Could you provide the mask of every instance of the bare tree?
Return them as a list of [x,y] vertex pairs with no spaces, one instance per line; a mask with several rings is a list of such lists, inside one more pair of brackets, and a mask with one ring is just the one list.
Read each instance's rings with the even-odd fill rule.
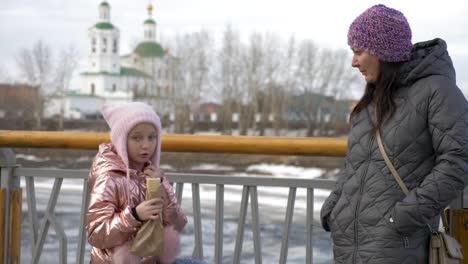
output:
[[346,50],[320,49],[308,40],[301,43],[299,51],[299,61],[297,69],[297,75],[299,83],[299,96],[294,97],[301,115],[305,119],[307,131],[307,136],[314,136],[316,132],[320,135],[328,135],[329,125],[338,114],[344,112],[337,105],[343,102],[338,101],[350,90],[356,80],[355,75],[349,65],[350,59]]
[[297,106],[298,114],[300,114],[300,118],[305,120],[307,131],[307,136],[312,136],[315,128],[314,124],[316,120],[316,110],[314,106],[314,95],[316,84],[317,74],[320,64],[316,61],[319,53],[319,48],[311,40],[306,40],[300,43],[298,54],[298,61],[296,70],[296,74],[298,82],[298,95],[294,97],[294,102]]
[[253,126],[257,120],[256,121],[255,115],[258,111],[259,107],[257,99],[265,79],[264,67],[262,67],[265,59],[265,55],[263,47],[263,36],[259,33],[253,33],[250,37],[250,42],[246,49],[243,49],[241,57],[244,65],[243,72],[242,85],[247,89],[242,89],[240,96],[243,106],[241,110],[239,121],[239,130],[241,135],[246,135],[249,128]]
[[190,110],[199,104],[203,92],[209,88],[209,74],[213,42],[211,35],[207,31],[202,31],[177,37],[172,50],[177,58],[177,62],[171,68],[172,73],[175,77],[173,86],[176,94],[174,98],[174,103],[176,111],[175,116],[176,120],[175,125],[175,129],[177,133],[185,133],[185,125],[189,123]]
[[319,75],[315,83],[318,93],[323,96],[318,96],[317,105],[318,112],[317,113],[318,131],[320,135],[328,135],[329,129],[327,126],[338,113],[338,103],[342,103],[338,100],[353,86],[357,79],[355,73],[349,65],[351,60],[349,54],[346,50],[333,50],[325,49],[320,54],[320,67],[318,71]]
[[326,96],[330,90],[331,87],[335,87],[335,84],[338,83],[344,69],[344,65],[340,54],[330,49],[324,49],[319,53],[319,57],[318,59],[320,66],[317,71],[318,74],[315,79],[315,87],[317,95],[315,102],[317,111],[316,112],[316,122],[318,135],[325,135],[327,134],[325,126],[328,121],[329,123],[330,115],[330,108],[333,103],[333,97]]
[[66,48],[62,49],[59,55],[56,68],[56,72],[55,83],[56,87],[55,96],[59,97],[60,104],[59,125],[59,129],[63,131],[64,111],[64,103],[65,95],[68,89],[73,75],[78,65],[78,52],[73,44],[71,44]]
[[[282,103],[281,96],[283,95],[280,75],[283,58],[282,57],[282,43],[279,37],[273,34],[266,34],[264,44],[264,49],[265,59],[263,60],[263,64],[265,76],[263,91],[262,92],[263,96],[257,99],[258,102],[261,102],[262,108],[259,108],[260,112],[260,121],[258,124],[259,135],[264,136],[267,125],[271,121],[275,123],[275,119],[277,125],[281,118],[280,110],[282,112]],[[274,118],[271,120],[270,117]]]
[[351,100],[345,98],[351,98],[350,93],[354,90],[357,85],[360,85],[360,75],[350,65],[352,59],[348,50],[337,50],[334,54],[333,61],[335,61],[334,70],[329,82],[329,93],[334,96],[335,99],[331,110],[330,123],[334,125],[333,131],[342,130],[347,127],[348,115],[343,115],[347,112],[349,113],[352,109]]
[[280,128],[284,127],[288,131],[289,114],[291,114],[288,108],[291,103],[291,96],[296,88],[297,81],[295,74],[295,69],[297,57],[297,50],[295,38],[291,36],[288,42],[287,47],[281,57],[282,59],[282,63],[280,67],[280,71],[279,75],[281,79],[280,81],[282,89],[279,91],[277,93],[272,101],[273,106],[273,113],[274,117],[273,126],[276,136],[280,136]]
[[219,69],[218,76],[221,88],[221,96],[222,106],[221,110],[222,132],[224,134],[232,134],[232,120],[233,112],[239,113],[241,107],[240,94],[240,89],[242,65],[241,58],[240,59],[241,46],[239,34],[232,29],[230,25],[228,25],[223,35],[222,46],[218,53]]
[[16,60],[21,76],[28,84],[39,87],[39,101],[35,112],[37,129],[40,129],[43,115],[45,102],[50,92],[49,87],[52,77],[53,65],[51,47],[40,40],[36,42],[31,50],[23,48],[18,55]]
[[9,73],[7,69],[2,65],[0,65],[0,82],[5,83],[11,83],[12,81]]
[[38,80],[37,73],[33,56],[32,52],[30,50],[23,48],[18,55],[16,59],[17,65],[19,69],[20,73],[20,78],[29,83],[30,84],[34,84],[39,82]]

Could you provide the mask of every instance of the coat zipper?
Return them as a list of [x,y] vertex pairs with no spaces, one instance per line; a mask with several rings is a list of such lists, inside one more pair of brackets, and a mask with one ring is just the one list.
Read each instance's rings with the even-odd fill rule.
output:
[[363,189],[369,166],[372,155],[372,147],[374,140],[374,135],[372,134],[370,138],[369,145],[369,157],[367,161],[367,166],[361,179],[360,185],[359,188],[359,196],[357,201],[355,213],[354,234],[354,245],[355,245],[353,253],[353,257],[352,262],[356,264],[356,255],[359,247],[358,238],[358,229],[359,209],[362,196],[363,192]]

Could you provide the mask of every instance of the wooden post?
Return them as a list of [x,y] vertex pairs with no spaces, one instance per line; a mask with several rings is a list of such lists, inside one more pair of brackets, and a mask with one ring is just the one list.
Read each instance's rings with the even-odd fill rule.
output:
[[21,259],[21,235],[22,213],[22,192],[21,188],[16,188],[12,190],[10,200],[10,212],[9,231],[10,229],[9,238],[9,243],[8,264],[19,264]]
[[[21,227],[21,217],[16,219],[11,217],[11,213],[13,212],[17,213],[18,208],[11,209],[14,204],[17,208],[17,203],[12,200],[13,197],[17,197],[18,194],[13,194],[14,191],[21,192],[20,187],[20,182],[19,177],[13,177],[14,168],[16,167],[16,158],[14,153],[11,149],[5,148],[0,148],[0,183],[2,190],[1,201],[0,203],[3,208],[1,211],[2,216],[0,221],[2,222],[1,227],[3,230],[0,236],[2,240],[0,250],[2,258],[0,259],[0,263],[8,264],[13,263],[19,263],[21,259],[17,258],[16,262],[12,262],[15,258],[10,258],[9,255],[12,250],[12,239],[17,239],[18,241],[13,242],[21,244],[21,232],[19,238],[16,234],[13,238],[11,235],[12,229],[11,231],[12,226],[16,228],[16,224]],[[21,209],[19,209],[21,214]]]
[[5,218],[6,214],[5,210],[6,196],[6,190],[5,188],[1,188],[0,193],[0,261],[3,262],[4,256],[4,245],[5,227]]
[[460,242],[462,246],[462,250],[464,258],[461,264],[468,264],[468,210],[463,208],[461,209],[454,209],[453,212],[453,234],[456,239]]

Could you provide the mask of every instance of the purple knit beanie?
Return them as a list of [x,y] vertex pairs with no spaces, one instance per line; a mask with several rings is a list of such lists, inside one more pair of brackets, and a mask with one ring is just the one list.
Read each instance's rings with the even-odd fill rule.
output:
[[111,130],[111,140],[118,154],[124,162],[127,167],[129,166],[129,162],[127,148],[127,138],[130,131],[137,125],[141,123],[149,123],[153,125],[157,132],[157,145],[156,150],[150,160],[154,166],[159,167],[161,144],[161,124],[160,119],[158,116],[150,106],[141,102],[132,102],[121,105],[115,106],[103,106],[102,113],[104,118],[108,124]]
[[404,15],[399,11],[380,4],[373,6],[365,11],[354,20],[350,26],[348,33],[348,44],[351,48],[362,49],[367,51],[381,60],[385,62],[393,62],[406,61],[410,59],[412,44],[411,40],[412,36],[411,29]]

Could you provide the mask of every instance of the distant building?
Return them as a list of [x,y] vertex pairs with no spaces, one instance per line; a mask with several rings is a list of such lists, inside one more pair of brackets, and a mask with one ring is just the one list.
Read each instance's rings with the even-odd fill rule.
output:
[[307,119],[306,115],[313,113],[313,119],[317,122],[321,122],[325,123],[334,122],[348,123],[349,115],[354,107],[356,101],[350,100],[337,100],[332,96],[328,96],[315,93],[306,94],[292,96],[285,119],[294,124],[303,124]]
[[153,106],[160,115],[167,115],[174,111],[172,102],[175,92],[173,86],[173,74],[170,70],[176,59],[172,56],[155,41],[156,35],[156,23],[152,16],[152,5],[148,6],[148,16],[143,22],[143,29],[144,35],[143,39],[130,54],[120,56],[120,30],[112,23],[110,14],[111,8],[108,2],[104,1],[99,4],[99,14],[98,21],[88,29],[89,51],[87,70],[81,73],[82,85],[78,91],[68,93],[63,103],[59,103],[57,98],[51,102],[49,114],[53,116],[59,104],[64,104],[70,113],[78,111],[84,117],[97,115],[104,104],[119,104],[132,101],[144,101]]
[[197,111],[193,114],[192,121],[197,122],[202,122],[200,123],[207,122],[218,122],[221,108],[221,105],[216,103],[210,102],[206,102],[208,103],[203,103],[198,107]]
[[38,108],[39,101],[39,88],[35,86],[32,86],[24,84],[0,84],[0,118],[30,118],[34,117],[35,113]]

